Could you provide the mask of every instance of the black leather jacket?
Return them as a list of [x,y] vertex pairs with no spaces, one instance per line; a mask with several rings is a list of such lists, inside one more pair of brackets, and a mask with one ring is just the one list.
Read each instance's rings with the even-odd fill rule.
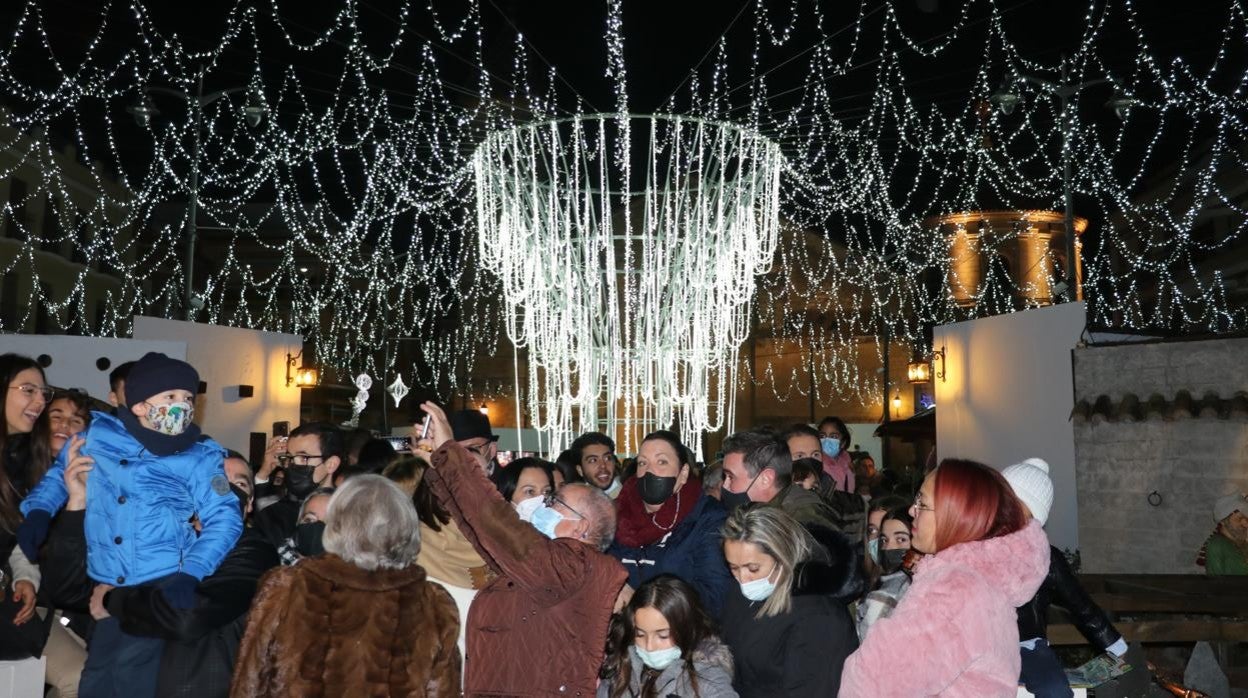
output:
[[1051,602],[1068,611],[1073,623],[1092,644],[1103,650],[1109,647],[1121,637],[1106,614],[1088,595],[1069,566],[1062,552],[1054,547],[1050,546],[1051,559],[1048,573],[1043,583],[1031,601],[1017,609],[1019,633],[1020,640],[1024,641],[1035,638],[1047,638],[1048,610]]

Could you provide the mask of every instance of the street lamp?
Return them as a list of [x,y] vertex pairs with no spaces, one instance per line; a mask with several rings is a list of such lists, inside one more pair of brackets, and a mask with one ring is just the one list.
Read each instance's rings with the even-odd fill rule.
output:
[[222,90],[205,95],[203,91],[203,77],[201,72],[197,82],[197,92],[193,95],[181,90],[156,86],[145,87],[138,100],[125,110],[134,117],[138,126],[149,127],[153,117],[160,113],[151,99],[151,94],[167,95],[182,99],[190,109],[194,141],[189,187],[186,232],[184,310],[186,320],[191,321],[197,308],[202,306],[202,302],[196,303],[193,290],[194,262],[194,253],[197,234],[198,186],[199,162],[202,157],[201,131],[203,126],[203,112],[206,107],[229,95],[244,92],[248,93],[247,103],[241,111],[246,123],[253,128],[259,126],[268,110],[257,87],[238,87]]
[[[1069,100],[1085,88],[1103,84],[1115,84],[1114,96],[1106,104],[1121,119],[1125,120],[1130,110],[1137,102],[1118,88],[1116,81],[1108,78],[1100,78],[1078,83],[1071,83],[1069,61],[1063,57],[1061,68],[1061,78],[1057,83],[1033,76],[1016,74],[1013,83],[1028,82],[1037,86],[1045,93],[1058,99],[1061,117],[1061,144],[1062,178],[1065,208],[1064,219],[1066,262],[1065,268],[1064,291],[1068,301],[1077,300],[1080,295],[1076,271],[1079,266],[1074,226],[1071,139],[1073,131],[1073,115]],[[988,99],[1006,116],[1010,115],[1021,101],[1021,97],[1013,88],[1010,80]]]

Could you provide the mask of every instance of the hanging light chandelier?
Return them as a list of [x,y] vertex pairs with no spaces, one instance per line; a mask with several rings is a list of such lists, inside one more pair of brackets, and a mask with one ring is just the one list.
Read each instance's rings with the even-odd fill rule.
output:
[[528,351],[527,389],[516,375],[535,425],[549,440],[549,451],[556,452],[580,431],[601,430],[622,439],[622,452],[632,452],[642,433],[657,428],[677,428],[686,443],[698,450],[702,434],[732,422],[739,348],[747,337],[756,276],[770,269],[778,240],[780,184],[783,156],[778,145],[754,131],[736,125],[689,117],[660,115],[590,114],[518,126],[490,134],[473,155],[482,264],[499,278],[506,306],[505,327],[513,344]]

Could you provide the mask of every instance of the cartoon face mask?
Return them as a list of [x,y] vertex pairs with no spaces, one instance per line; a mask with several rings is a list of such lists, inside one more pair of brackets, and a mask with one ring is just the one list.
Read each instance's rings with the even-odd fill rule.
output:
[[176,402],[167,404],[153,405],[149,404],[147,418],[153,429],[165,435],[176,436],[185,432],[192,422],[194,411],[193,405],[187,402]]

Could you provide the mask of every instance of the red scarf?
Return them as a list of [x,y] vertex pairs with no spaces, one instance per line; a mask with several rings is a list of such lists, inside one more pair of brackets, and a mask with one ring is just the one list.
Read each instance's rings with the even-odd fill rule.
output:
[[664,502],[658,511],[653,514],[648,513],[638,491],[638,478],[633,477],[624,483],[616,501],[617,511],[617,522],[616,541],[624,547],[639,548],[655,543],[681,523],[694,509],[702,495],[702,486],[698,478],[690,477],[682,488]]

